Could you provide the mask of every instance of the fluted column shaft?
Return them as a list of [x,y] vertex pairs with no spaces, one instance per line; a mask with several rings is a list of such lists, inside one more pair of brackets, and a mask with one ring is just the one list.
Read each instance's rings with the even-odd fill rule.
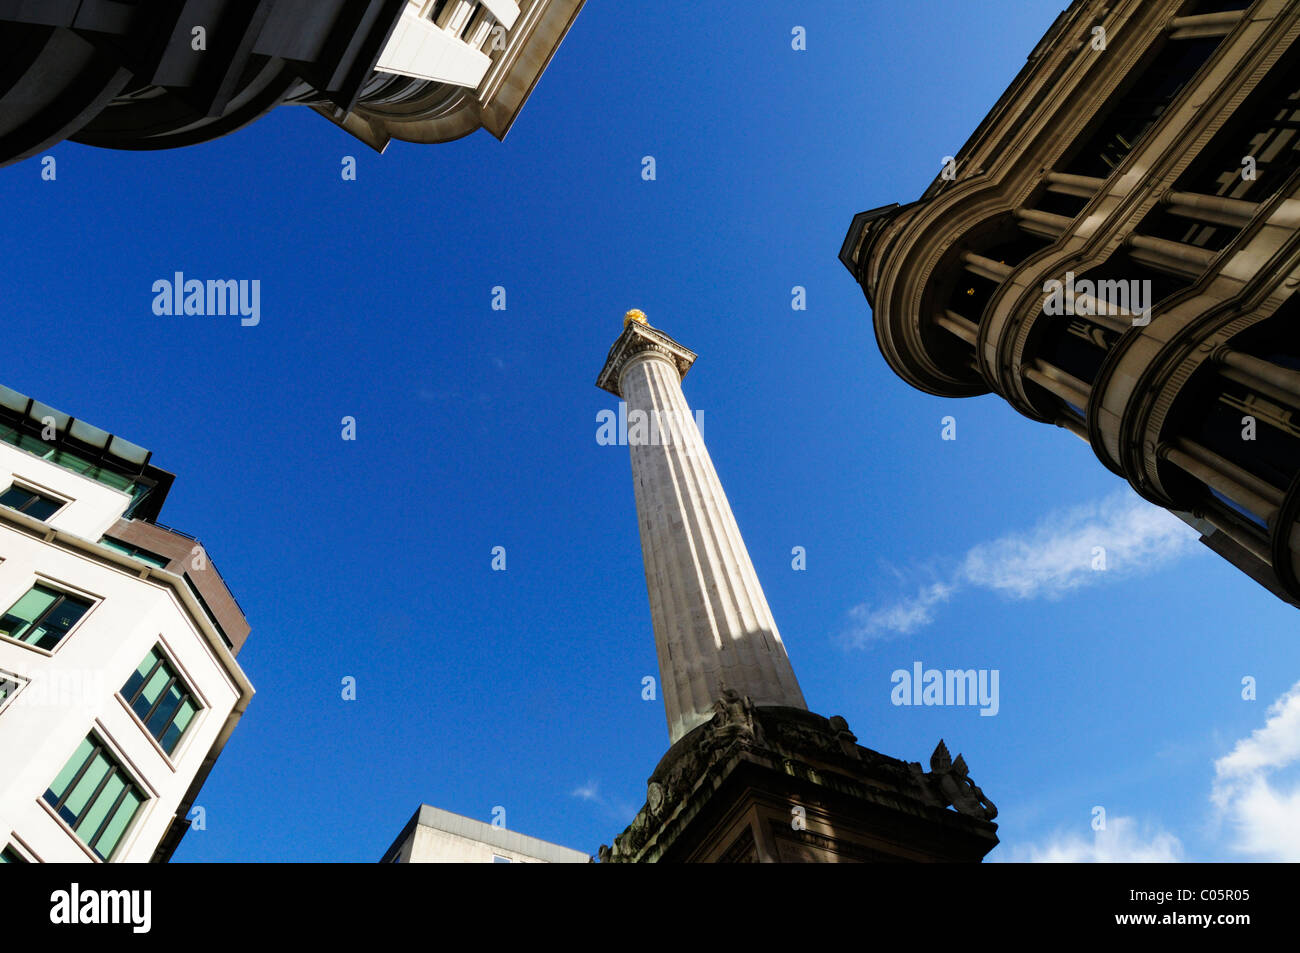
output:
[[[712,704],[726,688],[751,697],[756,705],[806,706],[781,638],[724,492],[681,387],[681,374],[671,359],[650,350],[634,356],[619,373],[619,390],[628,407],[629,437],[636,501],[648,590],[670,735],[673,742],[712,716]],[[636,441],[634,423],[638,410],[646,415],[645,442]],[[650,426],[653,421],[659,421],[657,440]]]

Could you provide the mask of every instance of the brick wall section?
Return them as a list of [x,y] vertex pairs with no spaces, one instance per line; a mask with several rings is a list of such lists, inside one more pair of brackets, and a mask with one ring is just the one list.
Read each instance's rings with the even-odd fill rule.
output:
[[[249,624],[202,545],[196,540],[148,522],[136,520],[119,520],[106,535],[113,539],[136,546],[169,559],[166,570],[185,576],[202,597],[232,646],[232,653],[237,656],[250,631]],[[194,551],[197,546],[203,560],[196,560]],[[204,568],[195,569],[196,562]]]

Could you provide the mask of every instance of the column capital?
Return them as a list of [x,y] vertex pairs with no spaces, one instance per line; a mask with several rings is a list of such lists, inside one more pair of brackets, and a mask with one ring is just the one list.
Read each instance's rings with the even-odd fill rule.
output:
[[680,376],[684,377],[697,357],[695,353],[684,347],[663,332],[644,323],[644,315],[639,319],[627,320],[622,333],[611,347],[607,360],[596,381],[597,386],[621,398],[619,379],[623,370],[634,357],[648,351],[659,353],[676,367]]

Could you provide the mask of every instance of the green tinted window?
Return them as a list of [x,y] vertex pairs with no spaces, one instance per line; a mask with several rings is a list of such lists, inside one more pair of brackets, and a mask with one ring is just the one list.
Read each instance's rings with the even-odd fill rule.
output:
[[0,435],[0,439],[23,450],[38,456],[44,456],[50,452],[49,444],[35,437],[20,432],[11,428],[6,428]]
[[100,859],[107,860],[121,839],[145,798],[121,766],[94,737],[90,736],[84,740],[44,795],[44,799]]
[[115,489],[137,495],[141,491],[134,478],[102,467],[80,455],[64,449],[56,449],[49,443],[36,437],[18,431],[11,427],[0,428],[0,441],[8,443],[71,471],[84,475]]
[[124,491],[131,487],[134,481],[130,478],[103,468],[81,456],[66,450],[56,450],[46,458],[62,467],[94,479],[115,489]]
[[58,594],[43,587],[36,586],[19,599],[4,617],[6,622],[0,624],[0,631],[15,638],[19,637],[23,629],[16,623],[31,624],[48,610],[58,600]]
[[20,687],[20,682],[14,677],[12,677],[3,672],[0,672],[0,705]]
[[0,504],[11,508],[42,521],[46,520],[64,506],[62,502],[33,491],[28,490],[16,485],[10,488],[0,495]]
[[124,685],[121,694],[163,749],[170,755],[200,708],[183,680],[157,647],[149,652]]
[[38,584],[20,598],[0,619],[0,634],[46,649],[53,649],[91,607],[90,602],[57,591]]
[[160,568],[165,568],[171,560],[167,557],[161,556],[139,547],[106,537],[100,539],[100,545],[125,554]]
[[112,764],[101,751],[96,751],[85,764],[78,780],[71,786],[64,799],[60,812],[69,823],[74,823],[85,811],[102,782],[107,781],[113,768]]
[[129,700],[135,697],[146,680],[150,677],[160,660],[156,649],[150,651],[131,676],[122,690],[122,695]]
[[175,747],[180,738],[193,719],[198,710],[198,706],[192,699],[186,698],[181,703],[172,723],[165,730],[159,741],[163,748],[170,753]]
[[59,797],[66,793],[74,778],[93,750],[91,739],[85,739],[52,784],[50,790],[56,792]]
[[112,853],[144,799],[138,791],[134,788],[127,790],[117,805],[116,809],[107,821],[98,836],[97,849],[101,857],[107,857]]

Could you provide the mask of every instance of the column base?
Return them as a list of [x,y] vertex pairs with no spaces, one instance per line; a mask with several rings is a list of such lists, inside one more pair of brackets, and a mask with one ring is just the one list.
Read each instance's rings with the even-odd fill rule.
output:
[[842,717],[826,718],[799,708],[755,707],[749,699],[730,692],[715,704],[715,716],[670,747],[650,778],[646,803],[628,828],[600,851],[600,861],[618,863],[689,862],[979,862],[998,843],[995,807],[969,779],[963,758],[951,759],[942,740],[931,757],[931,771],[859,746]]

